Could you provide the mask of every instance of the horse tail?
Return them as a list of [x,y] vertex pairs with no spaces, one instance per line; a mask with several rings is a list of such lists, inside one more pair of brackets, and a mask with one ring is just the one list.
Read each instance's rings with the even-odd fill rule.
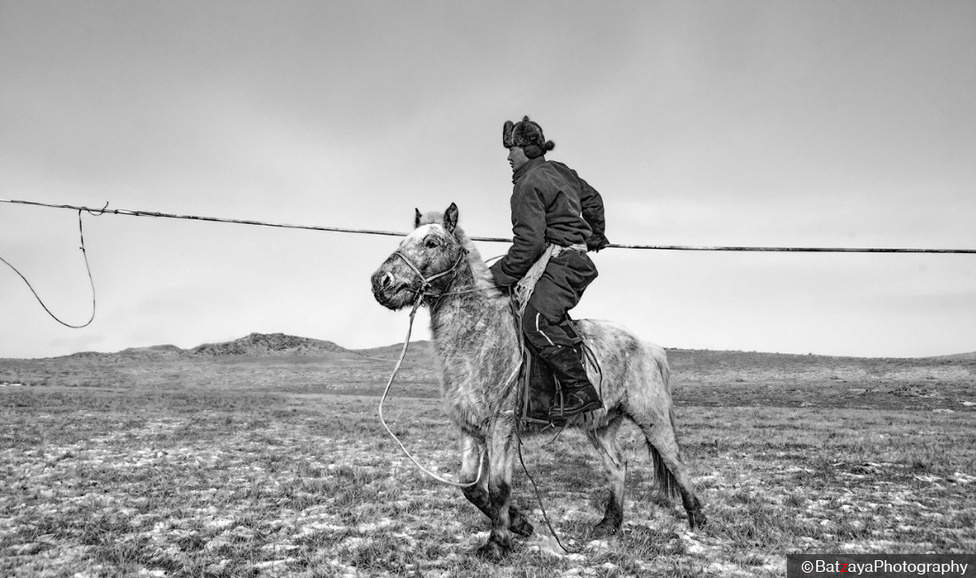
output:
[[[668,466],[659,449],[648,439],[646,444],[653,463],[654,475],[657,485],[665,496],[672,498],[680,497],[680,485],[674,473]],[[676,433],[674,413],[672,409],[669,413],[671,431]]]
[[[678,445],[675,415],[671,399],[670,368],[665,350],[655,345],[645,344],[649,363],[643,366],[651,373],[658,373],[660,380],[645,378],[640,380],[644,387],[648,388],[640,398],[643,403],[633,403],[636,399],[632,398],[628,413],[631,418],[644,434],[647,447],[653,464],[655,480],[665,495],[673,498],[680,495],[681,486],[669,464],[680,463],[681,459]],[[660,383],[658,393],[653,393],[654,383]]]

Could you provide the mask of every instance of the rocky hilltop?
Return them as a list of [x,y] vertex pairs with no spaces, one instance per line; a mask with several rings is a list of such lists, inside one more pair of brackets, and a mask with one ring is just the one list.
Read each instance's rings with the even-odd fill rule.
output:
[[228,355],[255,355],[259,356],[274,355],[305,355],[328,352],[333,353],[344,353],[348,350],[330,341],[287,335],[280,333],[268,334],[252,333],[247,336],[233,341],[213,344],[205,344],[192,348],[189,352],[195,355],[223,356]]
[[[47,386],[133,389],[141,388],[202,390],[219,389],[304,392],[340,391],[372,391],[387,378],[399,355],[399,349],[393,346],[366,350],[349,350],[329,341],[277,333],[254,333],[232,341],[203,344],[187,349],[171,345],[131,348],[112,353],[86,352],[48,359],[0,359],[0,386]],[[414,342],[397,379],[416,395],[431,396],[437,392],[433,361],[425,342]]]
[[81,352],[55,359],[137,361],[159,361],[198,357],[215,357],[234,356],[238,357],[301,356],[314,356],[319,354],[354,353],[330,341],[294,336],[281,333],[264,334],[260,333],[251,334],[233,341],[203,344],[187,349],[183,349],[174,345],[160,345],[145,347],[128,348],[115,353]]

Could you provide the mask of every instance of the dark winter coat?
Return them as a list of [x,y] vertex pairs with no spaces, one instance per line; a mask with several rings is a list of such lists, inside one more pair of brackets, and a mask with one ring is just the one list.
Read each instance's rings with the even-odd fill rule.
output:
[[[567,246],[584,243],[592,250],[602,249],[606,244],[603,200],[599,193],[565,164],[540,157],[528,161],[513,174],[513,193],[511,199],[511,210],[513,229],[513,245],[505,256],[490,268],[496,284],[508,287],[518,282],[545,250],[548,244]],[[592,278],[597,275],[594,266]]]

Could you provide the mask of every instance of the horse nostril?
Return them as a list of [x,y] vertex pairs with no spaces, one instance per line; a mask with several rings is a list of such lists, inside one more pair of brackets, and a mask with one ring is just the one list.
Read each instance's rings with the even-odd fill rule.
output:
[[384,289],[389,289],[393,286],[394,282],[393,275],[390,273],[385,273],[380,280],[381,287]]
[[376,271],[371,277],[371,284],[374,292],[380,290],[385,290],[389,282],[388,280],[389,274]]

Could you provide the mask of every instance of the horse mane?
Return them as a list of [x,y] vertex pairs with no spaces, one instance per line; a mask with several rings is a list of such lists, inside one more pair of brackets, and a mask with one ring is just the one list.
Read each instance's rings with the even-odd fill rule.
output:
[[[503,297],[495,284],[489,269],[476,246],[460,226],[456,226],[453,232],[454,236],[467,251],[467,259],[472,275],[475,288],[481,289],[487,297]],[[432,211],[423,215],[416,225],[435,224],[443,226],[443,213]]]

